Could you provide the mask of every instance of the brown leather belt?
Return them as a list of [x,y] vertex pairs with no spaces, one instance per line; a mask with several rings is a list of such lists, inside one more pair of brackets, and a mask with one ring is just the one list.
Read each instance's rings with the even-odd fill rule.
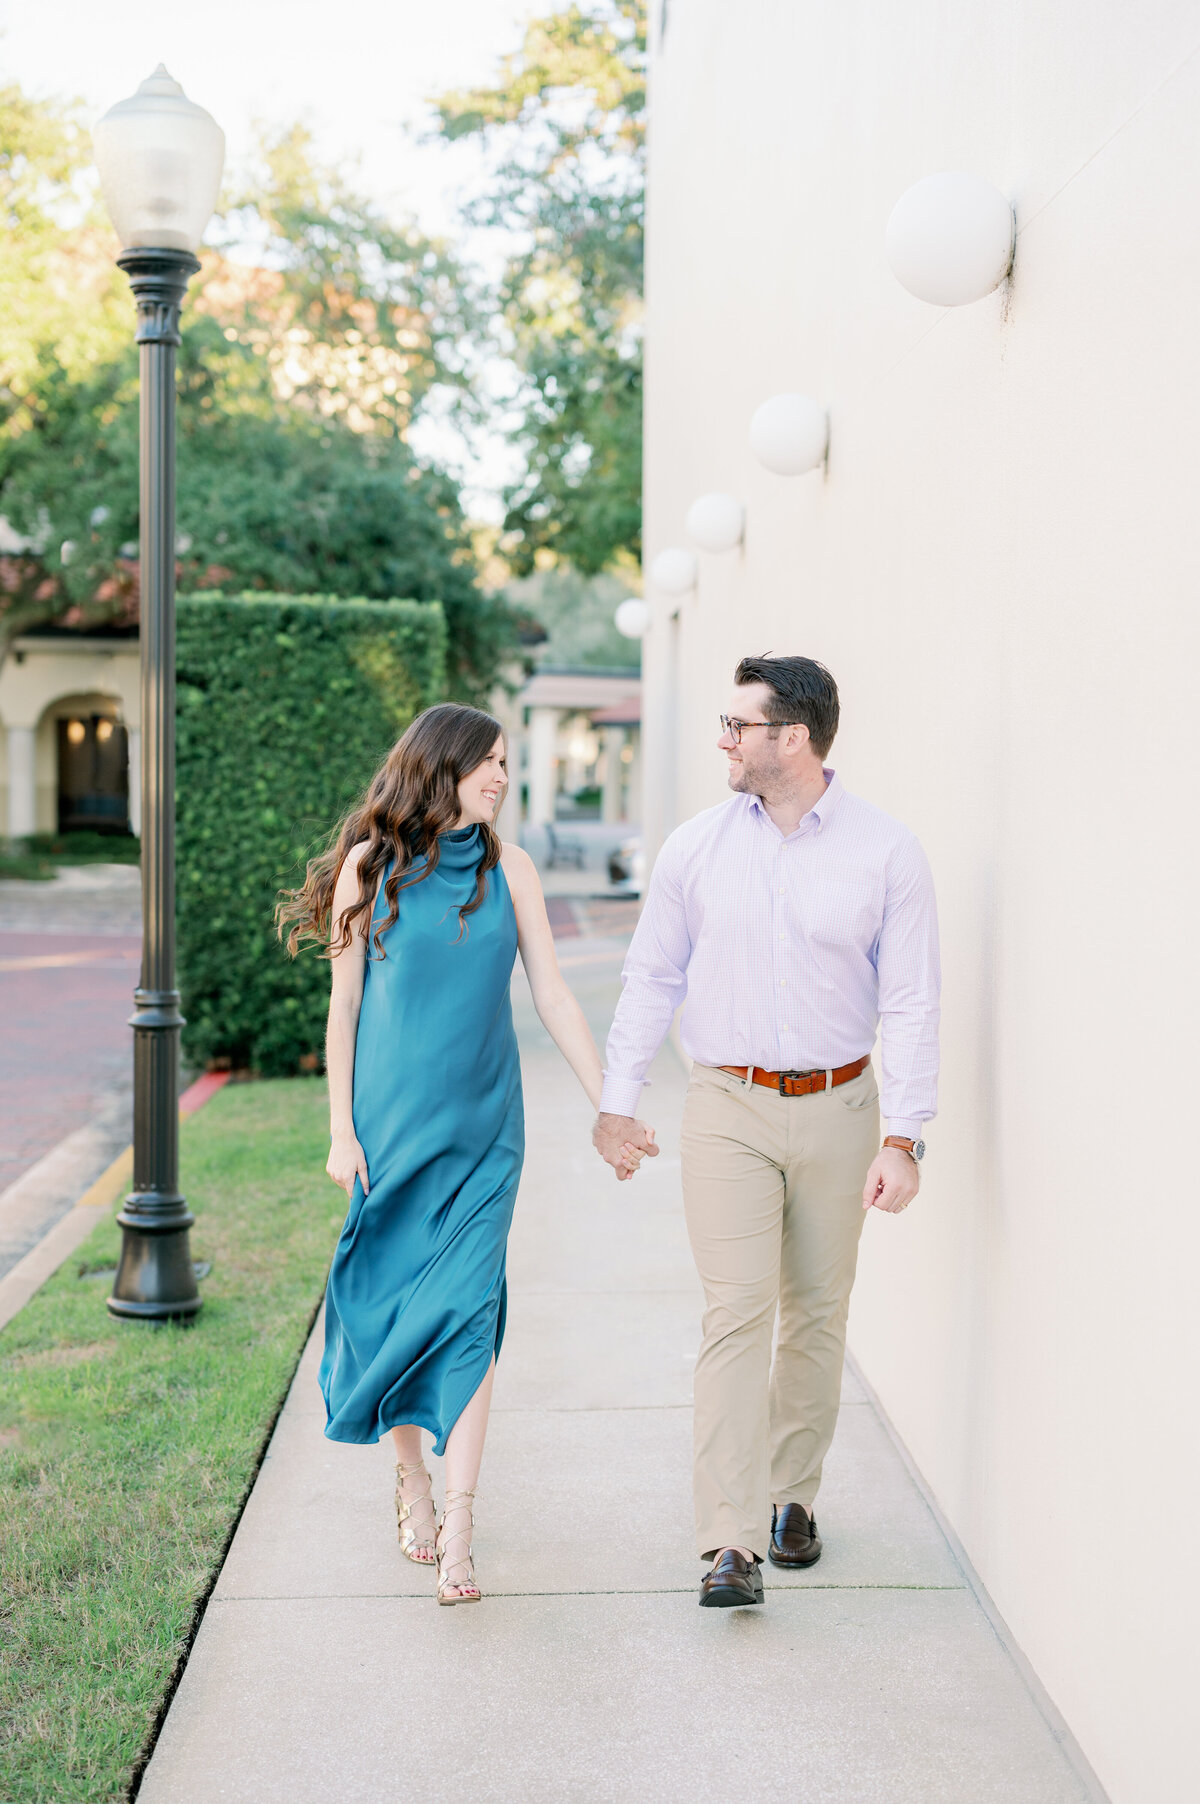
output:
[[[756,1067],[752,1071],[753,1082],[776,1091],[780,1096],[799,1096],[825,1091],[830,1074],[825,1070],[801,1072],[775,1072]],[[870,1063],[869,1053],[854,1062],[832,1070],[832,1088],[850,1081],[861,1074]],[[747,1074],[747,1068],[724,1065],[719,1068],[745,1081]]]

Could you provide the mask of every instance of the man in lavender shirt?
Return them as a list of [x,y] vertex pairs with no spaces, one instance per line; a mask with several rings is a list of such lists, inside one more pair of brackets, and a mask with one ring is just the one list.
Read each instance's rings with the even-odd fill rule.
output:
[[[684,1214],[707,1305],[695,1375],[694,1483],[698,1553],[713,1565],[701,1584],[700,1604],[711,1608],[761,1603],[763,1554],[782,1567],[811,1566],[822,1550],[812,1509],[838,1412],[848,1305],[865,1211],[901,1212],[918,1192],[923,1123],[935,1114],[939,977],[935,902],[929,868],[909,830],[847,791],[825,763],[840,719],[836,684],[822,665],[803,657],[744,658],[718,744],[728,759],[731,798],[679,827],[662,846],[624,969],[594,1142],[614,1166],[627,1142],[656,1151],[635,1115],[645,1075],[683,1001],[682,1046],[693,1062],[681,1139]],[[870,1060],[881,1027],[880,1086]],[[880,1145],[880,1090],[889,1133]]]

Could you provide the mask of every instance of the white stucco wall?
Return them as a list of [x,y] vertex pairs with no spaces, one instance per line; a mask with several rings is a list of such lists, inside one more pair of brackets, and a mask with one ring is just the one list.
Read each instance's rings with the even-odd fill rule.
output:
[[[57,720],[75,709],[94,704],[109,707],[130,731],[131,746],[137,747],[140,727],[140,662],[137,641],[39,639],[32,637],[16,640],[0,670],[0,835],[26,830],[23,823],[13,823],[11,732],[33,732],[33,831],[55,832],[57,817]],[[131,813],[138,815],[136,783],[131,784]]]
[[[680,602],[657,596],[645,653],[645,814],[651,839],[726,792],[714,725],[742,652],[803,651],[827,661],[841,685],[845,721],[833,759],[850,785],[912,825],[928,848],[939,890],[945,953],[943,1084],[921,1199],[903,1219],[868,1221],[850,1329],[852,1345],[1027,1655],[1118,1804],[1189,1804],[1199,1791],[1191,1719],[1198,1606],[1193,1383],[1200,1353],[1195,933],[1200,435],[1200,8],[1062,0],[1055,8],[867,0],[852,9],[804,0],[673,0],[654,49],[648,290],[647,557],[683,538],[686,507],[702,491],[729,489],[748,507],[744,549],[701,559],[700,589]],[[895,198],[923,174],[959,167],[991,179],[1014,198],[1020,235],[1012,284],[979,304],[943,313],[906,295],[885,265],[882,231]],[[784,480],[757,466],[745,442],[751,411],[769,395],[794,388],[828,401],[833,425],[828,475]]]

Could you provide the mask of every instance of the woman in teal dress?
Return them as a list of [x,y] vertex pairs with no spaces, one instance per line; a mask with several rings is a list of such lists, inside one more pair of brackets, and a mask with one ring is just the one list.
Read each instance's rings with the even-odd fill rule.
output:
[[[401,1547],[417,1563],[436,1563],[440,1603],[478,1600],[471,1551],[472,1507],[506,1312],[505,1254],[525,1149],[521,1080],[508,988],[519,948],[539,1015],[597,1107],[602,1081],[600,1058],[582,1012],[559,972],[536,867],[518,846],[501,843],[492,825],[508,782],[503,734],[496,720],[477,710],[446,703],[424,712],[392,750],[361,803],[342,824],[332,851],[311,863],[304,887],[283,900],[279,918],[292,921],[291,951],[305,935],[325,940],[333,963],[327,1051],[331,1114],[330,1174],[349,1194],[349,1209],[329,1273],[321,1380],[330,1439],[365,1444],[391,1431],[397,1457],[396,1505]],[[445,1506],[439,1528],[421,1441],[424,1428],[445,1460]],[[653,1142],[623,1147],[617,1177],[630,1177]]]

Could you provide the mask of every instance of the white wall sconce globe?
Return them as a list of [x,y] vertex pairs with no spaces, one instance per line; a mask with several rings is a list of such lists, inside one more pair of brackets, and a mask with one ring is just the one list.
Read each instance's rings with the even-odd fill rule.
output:
[[825,409],[809,396],[793,393],[781,393],[764,402],[752,416],[749,433],[750,447],[757,459],[770,471],[787,476],[803,474],[820,466],[825,458],[828,441],[828,419]]
[[223,167],[225,142],[221,128],[206,111],[189,100],[161,63],[135,94],[112,107],[94,127],[93,144],[105,202],[124,249],[148,247],[195,252],[216,206]]
[[660,552],[652,561],[649,572],[650,583],[657,589],[670,595],[682,595],[696,588],[698,576],[698,567],[694,553],[684,548],[667,548]]
[[917,298],[939,306],[963,305],[983,298],[997,287],[1011,268],[1014,248],[1014,218],[1011,203],[999,189],[977,177],[962,173],[942,173],[925,177],[902,195],[893,209],[886,228],[885,249],[893,274]]
[[732,550],[741,542],[744,529],[744,509],[742,503],[728,494],[716,492],[701,496],[693,502],[686,515],[686,528],[690,537],[703,550],[720,553]]
[[641,639],[645,634],[649,625],[649,609],[644,601],[636,597],[629,597],[622,602],[615,611],[614,619],[618,632],[629,639]]

